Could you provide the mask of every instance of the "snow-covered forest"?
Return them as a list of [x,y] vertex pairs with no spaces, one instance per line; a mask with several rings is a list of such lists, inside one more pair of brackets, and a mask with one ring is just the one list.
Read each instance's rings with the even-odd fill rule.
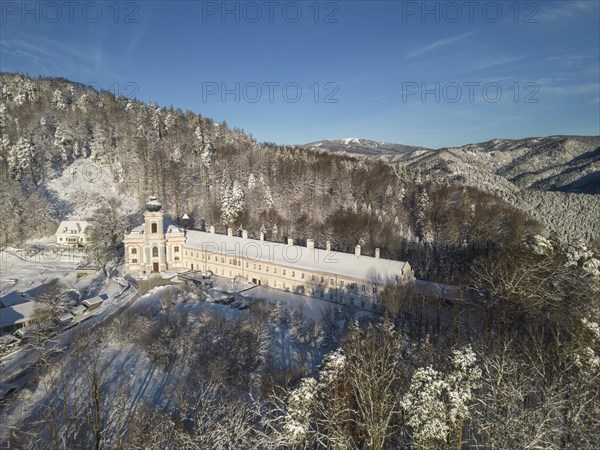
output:
[[[209,288],[185,284],[158,287],[133,299],[131,306],[78,332],[59,355],[44,355],[42,342],[35,337],[26,345],[40,357],[23,390],[0,405],[0,444],[10,448],[181,449],[282,449],[286,448],[387,449],[592,449],[600,447],[600,267],[598,242],[548,232],[540,222],[492,193],[424,170],[372,159],[258,142],[250,135],[192,112],[146,104],[61,79],[31,79],[23,74],[1,74],[0,131],[1,195],[5,202],[0,209],[1,246],[52,234],[59,219],[83,214],[92,221],[90,255],[112,253],[119,259],[121,233],[126,226],[140,223],[143,204],[151,193],[160,197],[166,213],[174,220],[188,212],[195,227],[214,224],[221,233],[228,225],[274,241],[315,239],[318,247],[330,240],[335,250],[351,251],[357,242],[368,255],[379,247],[383,257],[410,261],[418,277],[454,285],[453,296],[443,299],[428,295],[416,285],[393,285],[380,290],[377,312],[367,313],[324,302],[320,317],[307,318],[301,310],[258,300],[239,310],[214,301]],[[115,267],[112,260],[98,259],[100,281]]]
[[99,191],[97,184],[104,183],[97,199],[111,195],[137,203],[137,213],[149,194],[153,193],[161,198],[168,214],[177,219],[187,212],[197,228],[203,219],[222,232],[225,225],[248,230],[251,237],[263,232],[268,240],[279,241],[291,237],[301,244],[311,237],[322,248],[329,239],[334,250],[351,251],[358,242],[368,255],[380,246],[382,257],[409,261],[419,277],[452,282],[464,275],[469,263],[480,255],[510,247],[529,233],[542,231],[537,222],[499,198],[480,190],[444,180],[435,182],[427,172],[392,166],[381,161],[337,155],[296,147],[284,147],[256,142],[251,135],[191,112],[142,103],[61,79],[31,79],[24,75],[3,73],[2,78],[2,100],[0,106],[2,188],[4,197],[9,199],[10,207],[2,210],[1,242],[15,242],[52,232],[57,220],[82,212],[63,195],[74,184],[77,197],[85,199],[88,207],[92,201],[88,192]]

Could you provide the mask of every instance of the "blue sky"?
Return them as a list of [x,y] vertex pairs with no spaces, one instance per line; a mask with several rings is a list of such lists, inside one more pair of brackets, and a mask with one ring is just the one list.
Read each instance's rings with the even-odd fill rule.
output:
[[247,131],[261,141],[292,144],[345,137],[355,137],[429,147],[455,146],[492,139],[564,134],[600,135],[600,1],[460,2],[343,1],[335,2],[300,1],[296,2],[76,2],[71,6],[62,2],[2,2],[0,22],[0,70],[59,77],[106,88],[142,100],[193,111]]

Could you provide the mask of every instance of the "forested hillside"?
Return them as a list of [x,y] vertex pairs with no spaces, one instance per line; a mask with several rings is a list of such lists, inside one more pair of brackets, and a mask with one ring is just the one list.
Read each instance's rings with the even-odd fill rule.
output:
[[320,141],[306,145],[311,148],[329,152],[381,159],[405,168],[422,171],[440,182],[446,181],[475,187],[499,196],[512,205],[531,215],[548,229],[568,238],[600,239],[600,233],[600,190],[600,136],[551,136],[516,140],[500,139],[453,148],[430,149],[378,142],[355,138],[336,141]]
[[[520,243],[526,234],[542,231],[537,223],[499,198],[474,188],[443,180],[437,181],[425,171],[391,166],[382,161],[350,157],[296,147],[283,147],[257,143],[252,136],[191,112],[144,103],[60,79],[31,79],[27,76],[4,73],[2,77],[1,128],[2,134],[1,159],[4,197],[10,198],[11,208],[3,211],[2,242],[17,241],[52,232],[55,222],[66,216],[87,215],[72,202],[84,197],[88,206],[99,182],[110,183],[96,198],[99,207],[104,195],[137,200],[138,208],[151,192],[161,197],[167,213],[176,219],[186,211],[198,227],[201,218],[223,230],[224,225],[248,229],[251,237],[265,231],[267,239],[277,241],[291,236],[300,243],[313,237],[319,247],[329,239],[336,250],[351,251],[358,242],[369,255],[379,246],[383,256],[410,261],[418,276],[447,281],[462,277],[473,258]],[[69,183],[76,183],[75,195],[66,198]],[[140,221],[139,214],[131,220]]]

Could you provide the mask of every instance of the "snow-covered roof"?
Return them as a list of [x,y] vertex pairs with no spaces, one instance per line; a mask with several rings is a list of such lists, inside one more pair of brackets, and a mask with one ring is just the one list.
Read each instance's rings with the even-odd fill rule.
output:
[[184,216],[183,214],[182,219],[189,219],[189,217],[186,212],[185,214],[184,212]]
[[0,299],[0,307],[9,307],[20,304],[25,303],[32,300],[31,296],[26,293],[22,293],[18,291],[12,291]]
[[103,301],[104,299],[99,296],[96,296],[82,301],[82,305],[88,307],[95,305],[100,305]]
[[86,307],[83,305],[80,305],[76,306],[71,309],[71,313],[75,316],[79,315],[85,312],[86,311]]
[[34,312],[36,302],[32,301],[24,303],[5,308],[0,308],[0,329],[7,328],[29,320]]
[[202,250],[259,261],[264,263],[268,262],[299,269],[304,269],[308,271],[324,272],[366,281],[381,281],[410,275],[410,267],[407,262],[384,259],[363,255],[357,257],[353,254],[317,249],[311,250],[303,246],[256,240],[218,234],[214,234],[190,229],[187,233],[187,238],[184,247]]
[[88,227],[90,223],[86,221],[72,220],[62,221],[61,222],[55,234],[68,233],[72,231],[76,231],[77,233],[84,232],[87,227]]
[[63,313],[58,319],[59,322],[63,323],[73,319],[73,314],[69,313]]

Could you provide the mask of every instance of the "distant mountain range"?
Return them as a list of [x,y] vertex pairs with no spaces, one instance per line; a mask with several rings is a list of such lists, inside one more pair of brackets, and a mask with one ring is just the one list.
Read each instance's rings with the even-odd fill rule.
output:
[[353,138],[312,142],[304,146],[317,150],[360,157],[375,158],[421,172],[427,177],[440,181],[453,181],[476,187],[500,195],[515,206],[528,212],[551,229],[561,233],[583,235],[593,238],[600,236],[600,164],[600,136],[551,136],[516,140],[496,139],[481,143],[435,149]]
[[329,152],[378,158],[391,162],[399,162],[406,166],[440,170],[450,175],[460,171],[460,166],[467,165],[503,177],[520,188],[530,188],[569,192],[600,194],[600,136],[551,136],[539,138],[529,138],[516,140],[500,139],[453,148],[447,147],[436,149],[355,138],[316,141],[305,145],[310,148]]
[[344,138],[335,140],[325,140],[313,142],[303,146],[319,150],[324,150],[333,153],[353,155],[361,155],[385,159],[389,162],[404,159],[408,159],[433,151],[432,149],[385,142],[381,142],[357,138]]

